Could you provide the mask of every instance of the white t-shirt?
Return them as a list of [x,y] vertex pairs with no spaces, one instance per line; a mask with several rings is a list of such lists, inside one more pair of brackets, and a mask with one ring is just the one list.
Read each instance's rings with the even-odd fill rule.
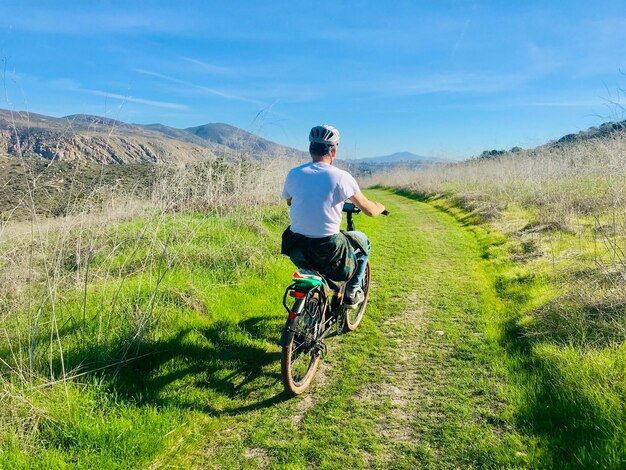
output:
[[318,162],[311,162],[292,169],[288,174],[285,182],[282,197],[286,199],[292,198],[290,210],[292,231],[312,238],[320,238],[339,233],[342,214],[343,202],[360,192],[357,182],[348,172],[337,168],[329,164]]

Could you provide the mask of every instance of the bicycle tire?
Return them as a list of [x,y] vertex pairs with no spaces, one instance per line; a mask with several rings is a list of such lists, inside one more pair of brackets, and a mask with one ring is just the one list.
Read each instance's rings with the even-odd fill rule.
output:
[[[321,301],[319,297],[307,296],[306,303],[302,310],[302,314],[297,316],[294,322],[289,320],[284,328],[289,328],[281,354],[281,376],[285,391],[293,396],[303,393],[310,385],[318,367],[320,359],[320,353],[310,344],[312,336],[319,334],[323,319]],[[304,320],[307,316],[315,321],[307,325]],[[295,361],[304,355],[302,364]],[[299,348],[301,352],[298,354]]]
[[358,309],[344,309],[344,331],[352,331],[356,330],[363,318],[369,297],[370,279],[370,264],[368,259],[366,270],[361,286],[364,293],[364,299]]

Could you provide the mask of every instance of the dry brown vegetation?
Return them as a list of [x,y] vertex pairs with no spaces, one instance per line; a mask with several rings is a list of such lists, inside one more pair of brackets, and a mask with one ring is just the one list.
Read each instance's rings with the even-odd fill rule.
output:
[[534,218],[532,222],[566,230],[575,230],[582,216],[602,216],[626,205],[626,134],[614,134],[608,138],[587,140],[568,145],[548,146],[517,152],[510,152],[498,157],[473,159],[456,164],[434,166],[422,171],[394,173],[376,176],[371,183],[376,184],[398,186],[429,196],[445,195],[455,197],[461,205],[488,219],[494,219],[501,211],[517,206],[529,211]]
[[[283,160],[261,163],[248,161],[232,162],[216,159],[211,161],[174,167],[163,166],[152,170],[150,186],[139,184],[137,192],[130,186],[120,186],[117,181],[103,180],[92,184],[89,192],[82,192],[80,198],[69,188],[60,200],[63,210],[61,216],[52,218],[40,215],[41,205],[35,200],[36,182],[26,165],[15,168],[16,175],[22,169],[28,173],[16,176],[22,178],[26,185],[20,193],[13,192],[15,208],[6,210],[0,228],[0,315],[4,318],[21,305],[52,301],[60,295],[65,288],[74,288],[84,280],[91,261],[97,253],[115,259],[118,251],[128,250],[134,242],[132,252],[146,246],[156,252],[167,248],[159,245],[158,227],[178,212],[191,211],[208,214],[237,212],[243,218],[254,219],[254,209],[277,201],[280,188],[288,169],[294,165],[293,161]],[[119,223],[138,219],[139,228],[132,243],[125,234],[129,229]],[[55,165],[63,165],[54,162],[47,165],[45,171],[56,173]],[[88,274],[97,278],[110,277],[105,272],[92,272]],[[116,266],[117,270],[131,269],[127,266]],[[80,174],[80,168],[74,172]]]

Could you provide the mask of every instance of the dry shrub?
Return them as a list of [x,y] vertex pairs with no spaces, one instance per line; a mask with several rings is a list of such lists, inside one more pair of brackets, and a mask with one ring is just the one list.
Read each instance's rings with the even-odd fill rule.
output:
[[290,159],[279,159],[263,161],[240,160],[236,162],[229,162],[222,159],[190,164],[168,172],[158,179],[154,189],[152,200],[155,206],[165,211],[191,210],[226,209],[235,207],[256,206],[276,202],[282,188],[282,184],[289,169],[301,162]]
[[[261,162],[240,161],[235,163],[217,159],[212,161],[176,167],[162,166],[150,197],[146,199],[132,193],[120,192],[117,186],[104,183],[93,190],[92,194],[68,206],[65,216],[49,219],[32,212],[30,220],[4,221],[0,229],[0,312],[9,310],[5,307],[13,299],[30,295],[32,286],[63,283],[67,287],[81,283],[90,259],[106,248],[109,258],[128,240],[120,240],[124,236],[111,229],[121,221],[142,217],[147,233],[154,233],[165,215],[182,211],[221,212],[249,207],[255,212],[258,206],[276,202],[287,171],[297,162],[289,160]],[[135,241],[142,244],[155,243],[151,236],[147,235]],[[242,223],[253,224],[259,231],[261,226],[253,218]],[[62,279],[65,271],[71,274]],[[96,276],[105,273],[91,273]]]
[[531,150],[507,153],[496,158],[479,158],[457,163],[433,166],[421,170],[409,171],[405,170],[375,175],[368,180],[367,184],[400,187],[428,196],[443,194],[458,198],[464,206],[472,210],[479,208],[495,214],[513,204],[532,210],[539,222],[548,225],[558,224],[561,229],[570,229],[579,217],[603,214],[617,207],[626,208],[626,134],[617,133],[603,139],[594,139],[561,146],[546,146]]

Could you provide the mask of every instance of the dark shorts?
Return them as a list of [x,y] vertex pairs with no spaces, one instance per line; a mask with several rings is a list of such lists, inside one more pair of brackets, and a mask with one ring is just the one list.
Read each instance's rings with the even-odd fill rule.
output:
[[357,266],[357,259],[355,250],[360,250],[365,253],[369,253],[369,242],[363,232],[342,232],[323,238],[311,238],[292,232],[288,227],[283,234],[282,253],[288,255],[298,267],[315,270],[332,280],[338,282],[348,281],[353,275]]

